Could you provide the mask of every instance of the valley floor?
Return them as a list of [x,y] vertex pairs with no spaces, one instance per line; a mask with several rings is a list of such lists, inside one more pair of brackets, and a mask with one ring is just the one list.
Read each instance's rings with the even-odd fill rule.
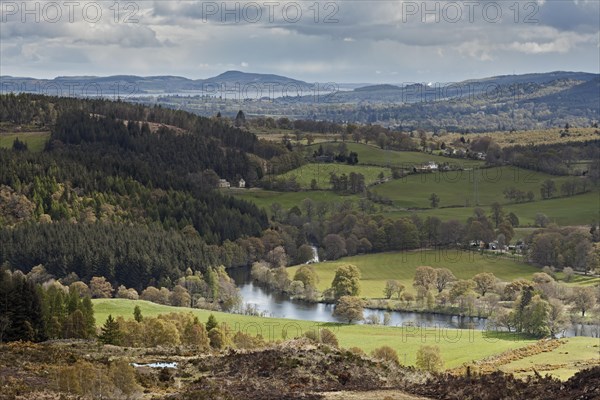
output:
[[[503,353],[508,354],[507,362],[502,365],[502,371],[518,373],[522,376],[535,374],[534,370],[546,372],[561,379],[567,379],[580,369],[600,364],[600,342],[599,338],[583,337],[575,337],[561,340],[560,346],[550,349],[536,345],[539,341],[501,332],[490,332],[474,330],[461,330],[441,328],[390,327],[384,326],[324,323],[276,318],[270,318],[215,312],[205,310],[165,306],[143,301],[137,301],[121,299],[93,299],[97,326],[102,325],[110,313],[114,317],[133,318],[134,305],[139,305],[143,315],[151,317],[172,312],[191,312],[203,322],[212,314],[216,317],[219,323],[226,322],[231,329],[253,335],[260,333],[267,340],[275,342],[300,336],[307,331],[317,328],[326,328],[334,332],[342,348],[359,347],[367,353],[384,345],[392,347],[399,355],[401,363],[407,366],[415,366],[417,349],[423,345],[437,345],[440,349],[445,368],[454,369],[466,364],[493,358]],[[527,348],[522,353],[518,350]]]

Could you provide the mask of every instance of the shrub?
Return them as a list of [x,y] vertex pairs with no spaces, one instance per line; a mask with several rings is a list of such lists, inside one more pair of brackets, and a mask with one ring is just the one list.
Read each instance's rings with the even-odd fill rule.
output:
[[215,327],[208,332],[208,336],[210,341],[210,346],[214,349],[220,350],[226,347],[226,336],[224,332],[218,327]]
[[432,372],[438,372],[442,370],[444,364],[441,356],[439,346],[421,346],[417,352],[416,359],[416,364],[417,368]]
[[321,343],[329,345],[335,347],[339,347],[339,343],[337,338],[335,334],[331,331],[328,329],[322,329],[321,332]]
[[362,349],[358,347],[352,347],[347,350],[356,355],[362,356],[365,356],[366,354],[363,349]]
[[256,336],[252,336],[242,332],[238,331],[233,337],[233,342],[236,347],[240,349],[254,349],[264,347],[265,343],[261,335]]
[[382,346],[382,347],[375,349],[371,352],[371,356],[375,358],[383,360],[392,362],[396,364],[399,364],[399,360],[397,352],[395,350],[388,346]]

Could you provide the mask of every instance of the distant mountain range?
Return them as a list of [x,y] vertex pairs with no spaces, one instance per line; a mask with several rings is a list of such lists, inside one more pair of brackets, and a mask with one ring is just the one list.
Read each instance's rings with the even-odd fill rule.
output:
[[[473,100],[473,97],[479,97],[505,99],[512,97],[516,99],[543,96],[547,94],[543,90],[556,86],[555,91],[570,89],[574,86],[586,83],[590,88],[594,86],[593,81],[599,79],[599,74],[580,72],[551,72],[544,73],[517,75],[509,75],[467,80],[460,82],[388,84],[369,85],[346,91],[341,91],[327,98],[330,103],[348,103],[403,104],[460,99],[466,99]],[[313,97],[309,95],[299,101],[311,102]],[[593,90],[583,90],[588,95],[593,95]]]
[[562,126],[567,122],[575,126],[587,126],[600,120],[600,74],[580,72],[556,72],[498,76],[452,83],[358,84],[317,85],[279,75],[228,71],[212,78],[195,80],[176,76],[156,76],[146,77],[123,75],[104,77],[85,76],[42,79],[0,76],[0,90],[70,96],[101,96],[113,99],[117,97],[139,103],[180,109],[208,116],[220,113],[225,116],[235,116],[242,107],[247,115],[256,116],[262,115],[285,116],[294,119],[312,119],[342,122],[377,123],[387,126],[403,126],[439,128],[455,131],[462,129],[475,130],[533,129]]
[[240,88],[251,91],[258,87],[265,91],[270,87],[276,88],[289,87],[291,91],[297,87],[307,91],[312,85],[306,82],[273,74],[265,74],[247,73],[239,71],[229,71],[211,78],[194,80],[178,76],[153,76],[145,77],[130,75],[119,75],[103,77],[91,76],[75,76],[57,77],[53,79],[40,79],[24,77],[0,76],[0,91],[5,92],[23,92],[56,94],[60,91],[65,95],[69,94],[79,96],[95,96],[99,94],[106,96],[111,96],[118,92],[124,95],[135,95],[170,94],[192,92],[218,93],[223,88],[234,90]]
[[[0,76],[0,91],[5,92],[23,92],[73,95],[80,96],[94,96],[100,93],[110,96],[115,94],[117,90],[124,95],[138,95],[185,94],[189,92],[199,92],[216,93],[223,88],[229,89],[244,88],[248,91],[259,88],[268,95],[268,88],[278,88],[277,94],[281,94],[281,88],[287,87],[290,94],[299,88],[303,93],[314,92],[315,84],[279,75],[252,73],[237,71],[228,71],[214,77],[195,80],[178,76],[153,76],[117,75],[104,77],[92,76],[63,76],[50,79],[39,79],[27,77]],[[544,73],[499,76],[481,79],[466,80],[458,83],[428,84],[421,83],[401,84],[354,84],[342,83],[338,84],[341,89],[336,96],[336,102],[362,102],[366,101],[401,102],[408,96],[413,96],[420,91],[425,91],[427,95],[438,100],[453,97],[464,94],[464,88],[469,87],[476,92],[493,90],[494,86],[527,85],[542,85],[556,81],[576,81],[582,83],[597,79],[600,75],[582,72],[552,72]],[[322,91],[326,84],[319,84]],[[336,87],[329,85],[328,91]]]

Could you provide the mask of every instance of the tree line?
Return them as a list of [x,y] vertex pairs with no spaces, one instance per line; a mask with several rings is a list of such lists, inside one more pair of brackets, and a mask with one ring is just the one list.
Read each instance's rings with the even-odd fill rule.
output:
[[205,273],[207,268],[222,265],[229,267],[246,265],[262,257],[261,245],[256,244],[257,240],[241,239],[236,242],[226,242],[221,246],[207,244],[194,232],[190,234],[181,231],[156,229],[151,226],[100,223],[88,224],[73,224],[66,221],[50,224],[26,224],[0,230],[0,265],[7,265],[28,272],[36,265],[44,265],[48,273],[59,279],[72,273],[89,282],[94,276],[102,276],[115,285],[124,285],[135,288],[139,291],[150,285],[161,286],[169,286],[183,276],[188,268]]
[[49,339],[77,338],[84,339],[95,337],[95,323],[93,307],[89,295],[84,296],[78,291],[76,285],[69,289],[52,280],[41,283],[37,280],[41,275],[34,273],[26,277],[21,271],[11,272],[2,268],[0,272],[0,308],[2,312],[0,316],[0,342],[21,340],[30,341],[41,341]]

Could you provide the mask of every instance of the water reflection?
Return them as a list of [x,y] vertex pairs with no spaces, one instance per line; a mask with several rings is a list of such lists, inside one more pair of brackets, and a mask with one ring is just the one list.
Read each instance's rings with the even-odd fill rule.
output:
[[[229,275],[234,279],[239,288],[243,303],[255,306],[258,312],[265,316],[319,322],[347,322],[332,315],[334,306],[330,304],[312,303],[290,299],[287,295],[271,291],[253,282],[250,275],[250,268],[236,268],[228,271]],[[448,328],[486,330],[487,319],[453,316],[438,314],[429,314],[408,312],[392,311],[388,313],[391,317],[389,325],[396,326],[413,326],[421,328]],[[565,331],[564,337],[581,336],[600,337],[600,323],[593,325],[574,325]],[[376,315],[379,321],[383,321],[385,310],[365,310],[364,315],[366,320],[371,315]]]
[[[283,318],[321,322],[345,322],[345,320],[332,316],[334,307],[332,304],[314,303],[289,299],[287,295],[273,292],[253,282],[247,267],[229,271],[230,276],[234,279],[239,288],[243,303],[255,306],[258,312],[270,317]],[[390,311],[390,325],[399,326],[406,326],[435,327],[484,329],[486,324],[486,318],[473,318],[432,314]],[[379,310],[365,310],[365,319],[372,315],[376,315],[379,321],[383,321],[385,311]]]

